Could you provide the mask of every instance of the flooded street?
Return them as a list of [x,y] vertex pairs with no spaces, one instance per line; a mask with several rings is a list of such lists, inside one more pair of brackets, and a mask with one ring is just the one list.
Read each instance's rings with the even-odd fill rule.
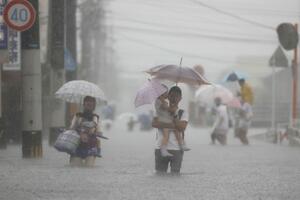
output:
[[[162,177],[154,174],[154,151],[155,131],[142,132],[137,129],[133,132],[127,132],[124,124],[114,128],[105,134],[111,139],[102,142],[103,152],[103,158],[97,159],[95,168],[72,168],[67,164],[68,160],[67,154],[61,153],[52,148],[44,141],[44,155],[42,159],[22,159],[21,146],[9,146],[7,150],[0,151],[0,199],[15,199],[32,200],[45,199],[49,200],[78,199],[92,200],[97,199],[185,199],[265,199],[300,199],[299,187],[300,169],[299,149],[284,145],[280,146],[250,139],[251,146],[242,146],[238,140],[234,139],[231,131],[229,136],[228,145],[224,147],[219,145],[214,146],[210,145],[209,129],[197,129],[189,127],[186,140],[193,151],[185,153],[182,170],[182,175],[178,177],[166,176]],[[250,135],[260,133],[264,129],[251,129]]]
[[[134,0],[0,0],[0,200],[300,200],[300,194],[300,89],[299,40],[300,0],[245,0],[166,0],[162,1]],[[163,172],[171,159],[173,174],[157,175],[154,171]],[[214,139],[225,144],[227,136],[227,145],[213,145]],[[71,163],[67,154],[57,151],[72,152]],[[279,141],[284,140],[282,144],[269,143],[275,139]],[[232,126],[240,140],[234,137]],[[182,163],[182,150],[189,150],[184,154]],[[162,157],[172,154],[172,159]],[[152,126],[160,130],[158,135]],[[87,167],[81,167],[84,159]],[[161,149],[155,152],[155,146]]]

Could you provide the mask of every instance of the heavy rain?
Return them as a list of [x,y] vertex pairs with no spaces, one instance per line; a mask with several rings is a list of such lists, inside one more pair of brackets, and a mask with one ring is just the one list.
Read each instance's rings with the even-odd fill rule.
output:
[[266,0],[164,0],[160,1],[142,0],[0,0],[0,200],[46,200],[147,199],[151,200],[172,199],[176,200],[203,199],[295,200],[300,199],[300,95],[299,42],[300,0]]

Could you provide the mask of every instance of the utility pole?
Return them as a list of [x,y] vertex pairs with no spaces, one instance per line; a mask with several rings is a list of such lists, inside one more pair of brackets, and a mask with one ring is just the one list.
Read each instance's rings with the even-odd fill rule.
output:
[[[70,53],[72,57],[72,58],[76,63],[77,64],[77,42],[76,35],[77,37],[76,16],[77,4],[77,0],[66,0],[66,48]],[[77,78],[77,71],[75,67],[72,71],[72,69],[67,70],[66,73],[66,79],[67,81],[74,80]]]
[[92,27],[95,21],[94,14],[93,10],[95,9],[95,2],[93,1],[85,1],[80,5],[81,17],[80,31],[81,43],[81,55],[80,78],[81,79],[87,80],[92,73],[90,72],[91,70],[91,55],[92,51],[91,50],[93,46],[92,45]]
[[294,24],[288,23],[281,23],[277,28],[277,32],[279,41],[283,48],[287,50],[293,50],[294,53],[294,57],[292,61],[292,92],[291,115],[290,126],[294,126],[296,125],[297,115],[297,103],[298,77],[298,45],[299,39],[298,28],[298,24],[292,25]]
[[35,158],[42,157],[42,105],[41,78],[40,50],[39,35],[39,11],[38,0],[27,0],[32,4],[36,11],[36,19],[33,26],[29,29],[21,33],[22,49],[21,61],[22,65],[22,103],[23,107],[22,120],[22,148],[23,158]]
[[[5,130],[4,121],[2,117],[2,65],[0,62],[0,149],[5,149],[7,145],[7,141],[5,140],[7,140]],[[1,54],[1,50],[0,52]]]
[[[65,58],[70,62],[65,61],[66,65],[66,81],[76,80],[77,78],[77,37],[76,39],[77,34],[76,19],[77,4],[77,0],[66,0],[66,51],[68,51],[64,53],[69,57]],[[77,104],[73,103],[67,103],[66,106],[66,124],[69,126],[72,117],[78,110]]]
[[[5,149],[7,145],[7,141],[5,130],[4,122],[2,112],[2,73],[3,63],[7,61],[8,59],[8,32],[7,27],[4,23],[3,21],[0,21],[0,65],[0,149]],[[3,11],[5,4],[6,6],[6,1],[2,1],[1,3],[0,1],[0,12],[1,18],[3,15]]]
[[57,90],[64,84],[65,80],[64,56],[65,38],[65,12],[66,0],[51,0],[49,1],[48,38],[48,64],[50,67],[50,89],[51,109],[48,111],[51,116],[50,120],[49,139],[49,145],[53,145],[60,132],[61,128],[65,128],[65,104],[62,100],[56,99],[54,95]]
[[[293,84],[292,82],[293,88],[292,92],[293,90],[292,109],[292,125],[295,126],[296,126],[297,114],[297,105],[298,97],[297,99],[298,93],[297,95],[298,89],[298,48],[296,45],[296,48],[294,50],[294,58],[292,62],[293,72]],[[295,26],[296,32],[298,32],[298,24],[293,25]]]

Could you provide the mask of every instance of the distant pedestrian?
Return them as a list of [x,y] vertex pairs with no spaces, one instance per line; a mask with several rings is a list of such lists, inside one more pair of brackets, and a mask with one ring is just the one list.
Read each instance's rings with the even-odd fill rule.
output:
[[211,136],[212,144],[215,144],[216,139],[220,144],[225,145],[227,144],[227,135],[229,128],[229,118],[227,108],[222,102],[221,98],[217,97],[216,99],[215,97],[215,103],[216,107],[215,111],[216,116],[214,124],[212,130]]
[[133,117],[130,117],[128,122],[127,123],[127,127],[128,131],[131,131],[129,132],[133,131],[134,127],[137,122],[138,121],[135,121]]
[[249,141],[247,137],[248,130],[251,125],[251,121],[253,116],[252,107],[251,105],[242,98],[241,103],[242,106],[238,113],[239,115],[239,119],[237,123],[237,126],[236,135],[244,145],[248,145],[249,143]]
[[238,81],[241,88],[240,93],[240,95],[243,100],[251,105],[253,105],[254,100],[254,96],[252,88],[248,83],[246,83],[245,79],[239,79],[239,81]]

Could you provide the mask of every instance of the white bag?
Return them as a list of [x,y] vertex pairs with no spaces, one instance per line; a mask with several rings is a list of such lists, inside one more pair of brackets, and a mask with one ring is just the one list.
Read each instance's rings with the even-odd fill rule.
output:
[[76,130],[67,130],[63,132],[58,136],[58,137],[55,143],[54,142],[54,146],[58,151],[65,152],[70,154],[74,154],[80,142],[80,137]]

